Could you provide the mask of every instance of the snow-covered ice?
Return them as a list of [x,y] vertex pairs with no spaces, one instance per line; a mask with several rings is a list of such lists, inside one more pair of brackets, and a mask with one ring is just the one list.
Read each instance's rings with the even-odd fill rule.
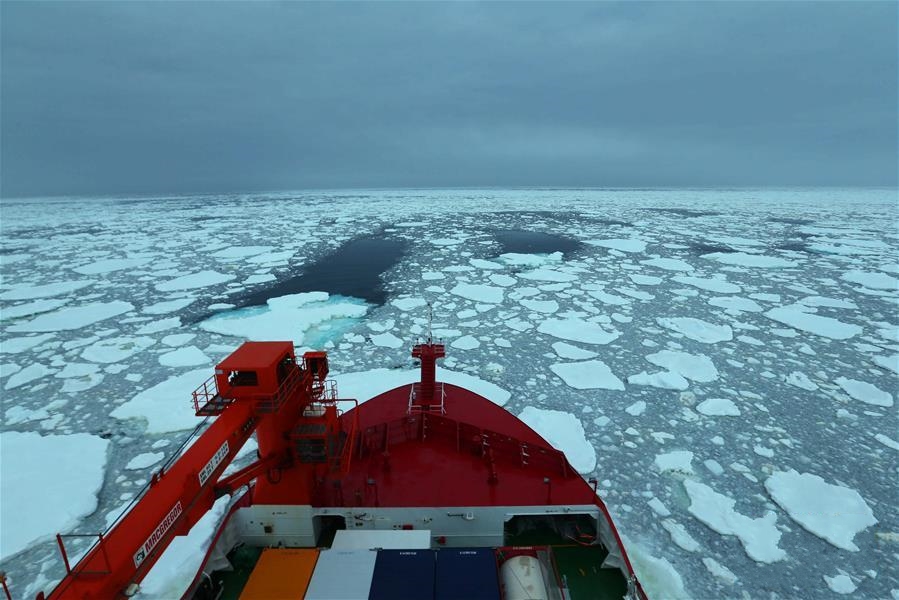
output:
[[719,493],[703,483],[688,479],[682,483],[690,499],[689,512],[713,530],[723,535],[733,535],[739,538],[748,556],[759,563],[769,563],[786,559],[786,552],[778,546],[782,533],[776,526],[777,516],[773,511],[768,511],[760,518],[747,517],[733,509],[737,501],[727,496]]
[[820,477],[810,473],[800,473],[792,469],[787,471],[776,471],[765,482],[765,487],[772,499],[806,530],[826,540],[838,548],[851,551],[859,551],[853,540],[858,533],[878,522],[870,508],[857,491],[838,485],[829,484]]
[[583,426],[580,421],[572,414],[564,411],[541,409],[528,405],[518,416],[521,420],[539,434],[552,446],[564,452],[571,466],[580,473],[590,473],[596,468],[596,451],[586,438]]
[[893,398],[891,393],[882,390],[870,383],[849,378],[843,377],[839,377],[835,381],[842,389],[854,399],[869,404],[877,406],[888,407],[893,406]]
[[562,339],[589,344],[605,345],[615,340],[621,335],[617,331],[607,329],[601,325],[576,318],[568,318],[566,319],[549,319],[542,321],[538,327],[538,332]]
[[602,360],[590,360],[581,362],[567,363],[558,363],[550,365],[550,369],[568,385],[576,389],[594,389],[598,388],[623,391],[625,388],[624,384]]
[[78,524],[81,518],[94,512],[98,504],[98,495],[103,484],[109,441],[89,434],[53,435],[43,436],[35,432],[4,431],[0,439],[0,453],[3,475],[0,479],[0,523],[0,558],[5,559],[23,550],[38,540],[47,539],[59,532],[69,532]]
[[863,332],[863,328],[857,325],[845,323],[837,319],[805,312],[794,307],[786,306],[771,309],[764,313],[768,318],[785,324],[797,329],[832,339],[841,340],[848,339]]
[[730,325],[719,325],[695,318],[691,317],[656,318],[657,323],[661,326],[681,334],[693,340],[708,344],[712,344],[733,339],[733,333]]

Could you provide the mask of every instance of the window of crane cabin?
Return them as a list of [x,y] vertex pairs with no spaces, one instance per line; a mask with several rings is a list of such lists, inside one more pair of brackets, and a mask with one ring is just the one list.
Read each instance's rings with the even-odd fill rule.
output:
[[257,386],[258,384],[258,377],[256,371],[231,371],[228,380],[230,386],[234,387]]

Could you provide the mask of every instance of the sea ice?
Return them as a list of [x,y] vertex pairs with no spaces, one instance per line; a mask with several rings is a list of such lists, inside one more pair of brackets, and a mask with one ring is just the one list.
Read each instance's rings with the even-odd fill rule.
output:
[[288,335],[298,345],[302,346],[305,342],[307,334],[317,328],[339,319],[347,319],[360,318],[366,314],[368,307],[360,301],[337,296],[331,297],[325,292],[311,292],[283,296],[269,299],[266,306],[259,306],[218,313],[200,323],[200,328],[216,333],[252,340],[284,339]]
[[196,298],[179,298],[173,300],[163,301],[147,306],[142,309],[142,313],[155,315],[171,313],[185,308],[196,301]]
[[557,363],[549,366],[551,370],[571,387],[577,389],[594,389],[625,390],[624,384],[611,370],[605,363],[599,360],[590,360],[585,362],[567,363]]
[[803,373],[799,371],[794,371],[785,377],[786,383],[810,391],[818,390],[818,386],[813,382]]
[[165,456],[165,454],[161,452],[156,453],[143,453],[138,455],[133,458],[125,465],[125,469],[130,470],[140,470],[146,468],[155,464],[162,460]]
[[836,593],[841,594],[850,594],[856,590],[856,586],[848,575],[840,574],[833,577],[824,575],[823,578],[830,589]]
[[28,303],[11,306],[0,309],[0,320],[6,321],[26,316],[34,315],[52,311],[65,305],[71,301],[70,297],[62,299],[40,299]]
[[589,344],[608,344],[620,336],[619,332],[606,330],[603,326],[577,318],[572,317],[565,319],[547,319],[538,326],[538,332],[562,339]]
[[679,351],[662,350],[662,351],[646,356],[646,360],[655,365],[675,372],[688,379],[698,382],[710,382],[718,379],[718,372],[710,357],[701,354],[697,355]]
[[192,402],[192,392],[212,375],[212,370],[207,368],[192,371],[170,378],[139,393],[130,400],[112,410],[111,416],[120,419],[138,418],[147,421],[147,434],[159,434],[194,428],[201,421],[194,413]]
[[727,297],[714,297],[708,300],[710,305],[726,309],[727,311],[742,312],[762,312],[764,309],[752,299],[729,296]]
[[372,343],[377,346],[391,348],[401,348],[404,344],[403,340],[389,332],[384,332],[386,333],[376,334],[371,336]]
[[408,298],[395,299],[391,301],[392,305],[405,312],[419,308],[425,305],[426,301],[422,298],[418,297],[406,297]]
[[466,335],[456,339],[451,343],[451,347],[463,350],[470,350],[479,347],[480,343],[478,339],[470,335]]
[[663,371],[649,374],[646,370],[637,374],[632,375],[627,378],[628,383],[634,385],[649,386],[662,389],[679,390],[686,390],[689,386],[689,382],[679,374],[672,371]]
[[173,367],[185,367],[206,364],[210,364],[210,358],[195,346],[186,346],[173,351],[162,354],[158,358],[159,363],[164,366]]
[[66,281],[34,286],[28,285],[14,287],[10,290],[0,293],[0,300],[27,300],[50,297],[69,294],[73,292],[95,284],[97,282],[90,280],[76,280],[74,281]]
[[848,339],[863,332],[863,328],[859,326],[842,322],[832,318],[804,312],[795,307],[788,306],[771,309],[763,314],[771,319],[785,324],[797,329],[815,334],[820,336],[839,340]]
[[194,525],[186,536],[176,536],[142,581],[140,587],[140,598],[147,600],[168,600],[181,597],[189,586],[198,570],[215,533],[229,506],[230,496],[219,497],[213,505]]
[[596,451],[586,438],[582,423],[571,413],[554,410],[547,410],[528,406],[518,415],[520,419],[545,439],[549,444],[563,452],[573,468],[581,474],[591,473],[596,467]]
[[138,336],[134,337],[122,337],[106,338],[96,342],[82,350],[81,357],[86,360],[101,363],[116,363],[122,361],[139,352],[155,344],[155,340],[150,337]]
[[740,416],[740,410],[731,400],[723,398],[710,398],[705,400],[696,406],[696,410],[701,413],[708,416]]
[[865,501],[855,490],[841,486],[827,483],[819,476],[808,473],[801,473],[791,470],[774,472],[765,482],[765,488],[775,502],[806,530],[844,550],[859,551],[853,540],[858,533],[878,522]]
[[711,292],[727,294],[740,293],[741,287],[737,285],[721,279],[704,278],[689,276],[674,276],[672,280],[683,284],[688,285]]
[[207,270],[182,276],[163,282],[157,284],[156,289],[163,292],[172,291],[194,289],[215,285],[227,282],[236,279],[234,275],[220,273],[216,271]]
[[689,317],[661,318],[655,319],[659,325],[682,334],[687,337],[696,341],[709,344],[724,341],[729,341],[733,339],[733,333],[731,327],[727,325],[716,325],[700,319]]
[[13,374],[8,378],[4,386],[4,390],[11,390],[41,378],[53,371],[39,363],[33,363]]
[[690,451],[680,450],[666,453],[660,454],[655,457],[654,464],[659,472],[676,472],[686,474],[694,474],[692,463],[694,454]]
[[645,241],[634,238],[626,239],[599,239],[585,240],[586,244],[633,253],[643,252],[647,245]]
[[81,518],[95,512],[98,503],[97,496],[103,484],[109,441],[89,434],[55,435],[42,436],[33,432],[4,431],[0,439],[0,453],[3,463],[3,475],[0,479],[0,523],[0,559],[6,559],[38,541],[49,538],[58,532],[67,532],[77,525]]
[[739,538],[748,556],[757,562],[770,563],[786,558],[786,553],[777,546],[782,534],[776,527],[777,515],[769,510],[763,517],[754,519],[734,511],[735,500],[715,491],[707,485],[688,479],[682,482],[691,501],[688,511],[713,530],[723,535],[734,535]]
[[893,406],[893,398],[890,393],[882,390],[870,383],[844,377],[839,377],[835,381],[845,392],[854,399],[868,404],[885,407],[889,407]]
[[852,283],[856,283],[870,289],[875,289],[896,291],[899,287],[899,279],[890,276],[883,273],[873,272],[868,272],[857,270],[853,270],[842,275],[841,279]]
[[4,339],[0,345],[0,353],[18,354],[24,352],[49,340],[55,337],[53,334],[41,334],[43,335],[30,336]]
[[494,304],[498,304],[503,301],[504,293],[502,288],[480,284],[473,284],[459,283],[449,292],[455,295],[477,302],[482,302]]
[[556,353],[563,359],[576,360],[583,360],[592,358],[598,355],[597,353],[583,349],[573,345],[563,342],[554,342],[552,347]]
[[74,271],[84,275],[93,275],[117,271],[127,269],[131,269],[145,265],[152,261],[152,258],[146,257],[141,258],[129,258],[105,259],[74,268]]
[[688,272],[694,270],[693,266],[680,259],[668,258],[655,258],[641,261],[639,261],[643,264],[666,270],[675,271],[684,271]]
[[57,311],[40,315],[30,321],[10,326],[7,331],[20,332],[52,332],[79,329],[133,310],[134,306],[128,302],[116,300],[104,303],[95,303],[74,307],[64,308]]
[[723,264],[738,266],[766,268],[783,268],[796,266],[797,262],[777,257],[756,254],[738,253],[714,253],[703,255],[702,258],[716,261]]

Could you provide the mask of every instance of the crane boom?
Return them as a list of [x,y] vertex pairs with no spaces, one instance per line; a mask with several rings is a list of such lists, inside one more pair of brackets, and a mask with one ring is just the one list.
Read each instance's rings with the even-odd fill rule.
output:
[[[216,367],[216,375],[193,393],[197,416],[216,415],[209,426],[169,467],[153,475],[149,486],[128,512],[70,569],[66,559],[67,574],[49,595],[38,593],[37,600],[106,600],[130,596],[174,538],[188,533],[193,525],[210,509],[217,498],[234,491],[270,468],[281,467],[293,460],[289,433],[303,418],[304,407],[321,398],[328,369],[325,353],[306,353],[301,366],[296,363],[292,342],[247,342]],[[219,482],[220,477],[240,449],[255,431],[258,437],[260,458],[254,463]]]

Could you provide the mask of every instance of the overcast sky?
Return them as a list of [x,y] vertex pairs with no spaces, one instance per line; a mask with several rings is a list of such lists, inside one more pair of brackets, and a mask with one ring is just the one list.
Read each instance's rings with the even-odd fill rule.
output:
[[191,192],[360,187],[539,186],[721,186],[897,185],[897,2],[600,3],[273,3],[5,2],[1,3],[0,192],[3,196]]

